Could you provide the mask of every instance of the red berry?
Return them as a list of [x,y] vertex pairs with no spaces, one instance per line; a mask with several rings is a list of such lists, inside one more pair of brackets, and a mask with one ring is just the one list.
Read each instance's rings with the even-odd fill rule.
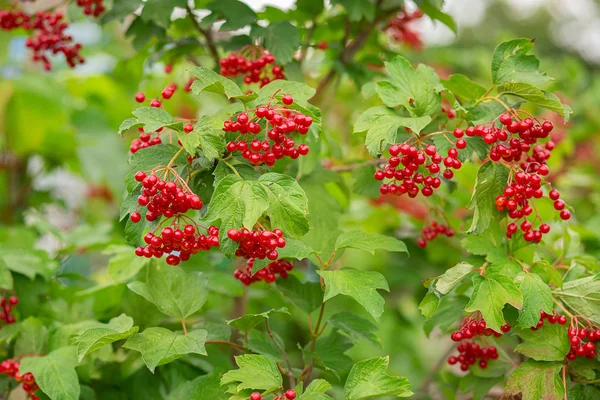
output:
[[132,212],[130,216],[130,220],[134,223],[138,223],[141,219],[141,214],[138,212]]
[[287,94],[283,96],[282,99],[283,104],[287,105],[291,105],[293,102],[293,97],[291,95]]
[[190,123],[188,123],[184,125],[183,129],[185,133],[189,133],[193,131],[194,128],[192,124]]
[[250,396],[250,400],[262,400],[262,397],[260,393],[258,392],[253,392]]
[[291,400],[295,399],[296,397],[296,393],[293,389],[289,389],[289,390],[285,392],[285,395],[286,399]]
[[139,103],[143,103],[145,100],[145,94],[141,92],[138,92],[135,97],[135,100]]

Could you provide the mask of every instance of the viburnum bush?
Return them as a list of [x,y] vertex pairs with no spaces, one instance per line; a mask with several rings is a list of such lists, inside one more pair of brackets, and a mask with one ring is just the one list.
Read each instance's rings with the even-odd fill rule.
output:
[[[480,49],[486,68],[468,52],[440,54],[426,45],[423,21],[457,28],[438,2],[299,0],[287,11],[270,5],[258,13],[239,0],[184,2],[173,0],[82,1],[55,3],[15,1],[0,11],[1,30],[28,37],[20,41],[44,67],[20,86],[7,83],[0,116],[7,133],[0,179],[6,186],[0,235],[0,386],[8,398],[75,400],[79,399],[344,400],[409,397],[440,398],[600,399],[600,305],[597,158],[587,140],[599,129],[593,98],[565,94],[572,82],[559,86],[578,67],[569,62],[556,81],[541,70],[532,39],[514,39]],[[115,34],[120,42],[106,50],[122,56],[111,73],[94,76],[49,75],[49,87],[37,92],[40,77],[60,52],[70,68],[82,63],[84,51],[68,24],[89,19],[96,16],[108,43]],[[571,105],[582,104],[584,119],[571,123]],[[568,176],[570,168],[588,157],[595,162]],[[589,190],[580,197],[574,187]]]

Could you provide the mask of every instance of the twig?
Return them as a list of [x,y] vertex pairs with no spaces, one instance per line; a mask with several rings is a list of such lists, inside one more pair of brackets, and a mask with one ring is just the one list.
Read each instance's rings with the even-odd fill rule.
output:
[[339,172],[346,172],[351,171],[355,169],[367,166],[377,166],[385,163],[387,161],[384,159],[372,159],[374,160],[369,160],[364,162],[353,164],[337,166],[333,166],[326,169],[328,169],[332,171]]
[[287,370],[286,375],[288,376],[290,387],[293,388],[296,386],[295,381],[294,375],[293,375],[291,363],[287,354],[285,350],[281,345],[275,338],[269,323],[268,319],[265,320],[266,325],[266,329],[269,336],[276,346],[280,351],[283,358],[286,364]]
[[181,318],[181,322],[183,329],[184,334],[186,335],[188,334],[186,325],[185,320],[184,318]]
[[198,22],[192,9],[189,5],[186,5],[186,9],[191,21],[194,26],[204,37],[210,53],[212,57],[216,67],[218,67],[220,59],[218,51],[216,45],[214,41],[213,33],[210,27],[206,29],[202,28]]
[[239,345],[230,341],[220,340],[208,340],[204,343],[211,344],[224,344],[244,352],[248,351],[249,350],[245,347],[241,345]]

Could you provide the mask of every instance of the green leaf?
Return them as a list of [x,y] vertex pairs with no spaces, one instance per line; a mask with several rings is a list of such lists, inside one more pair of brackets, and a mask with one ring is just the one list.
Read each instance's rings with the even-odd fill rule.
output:
[[208,295],[207,280],[205,276],[199,272],[193,272],[187,273],[181,269],[167,265],[163,258],[157,265],[150,266],[148,270],[147,281],[145,282],[136,281],[127,285],[130,290],[156,305],[159,310],[165,314],[181,319],[185,318],[199,310],[206,301]]
[[595,276],[587,277],[565,282],[562,290],[558,290],[556,293],[565,304],[577,315],[581,315],[588,319],[596,325],[600,325],[600,274]]
[[222,131],[216,128],[211,117],[205,115],[201,117],[190,134],[198,135],[198,144],[196,148],[199,144],[201,154],[209,160],[218,159],[222,155],[225,150],[225,141],[222,135]]
[[285,279],[280,279],[276,281],[276,287],[286,299],[306,313],[310,313],[320,307],[323,302],[323,292],[319,283],[317,282],[300,282],[294,275],[290,275]]
[[0,289],[8,290],[12,290],[13,288],[13,278],[11,272],[3,262],[0,262]]
[[270,318],[270,314],[277,313],[290,314],[286,307],[277,309],[272,309],[268,311],[262,313],[256,314],[246,314],[241,317],[231,320],[227,321],[229,325],[234,327],[244,332],[247,332]]
[[473,374],[467,374],[461,378],[459,385],[460,390],[464,393],[473,395],[473,400],[484,400],[489,391],[496,385],[503,381],[503,378],[498,377],[494,378],[484,378],[476,376]]
[[428,289],[427,293],[419,305],[419,309],[424,317],[428,319],[432,317],[437,311],[441,301],[441,294],[435,290],[433,283]]
[[220,28],[221,31],[231,31],[239,29],[251,24],[256,21],[256,15],[252,9],[241,1],[235,0],[214,0],[205,7],[213,13],[207,17],[208,21],[224,20],[225,21]]
[[132,112],[135,117],[137,117],[140,122],[144,127],[146,132],[152,132],[162,127],[173,127],[178,125],[182,125],[182,121],[175,121],[171,115],[168,112],[161,108],[151,107],[141,107]]
[[539,329],[534,331],[529,328],[517,331],[517,333],[524,341],[515,347],[515,351],[535,360],[540,361],[563,361],[565,357],[570,351],[570,345],[568,336],[565,327],[558,324],[551,324],[547,323]]
[[102,254],[115,254],[110,259],[108,265],[108,273],[110,278],[115,282],[124,282],[135,276],[139,271],[149,263],[149,260],[135,255],[134,248],[129,246],[117,245],[111,245],[104,250]]
[[334,5],[338,4],[342,6],[346,11],[348,15],[349,20],[353,22],[358,22],[364,18],[369,21],[372,21],[375,16],[375,7],[373,3],[368,0],[333,0],[330,2]]
[[77,353],[75,347],[63,347],[54,351],[43,357],[27,357],[22,359],[20,365],[20,372],[22,376],[28,372],[32,373],[41,390],[45,394],[52,400],[78,400],[80,395],[80,388],[78,376],[75,370],[77,363]]
[[228,400],[229,396],[224,393],[219,382],[219,375],[215,373],[208,375],[203,375],[191,381],[189,381],[177,387],[168,395],[167,400],[182,400],[199,399],[222,400]]
[[17,322],[12,324],[5,325],[0,331],[0,345],[7,345],[13,342],[17,338],[19,334],[21,329],[22,323]]
[[576,384],[569,390],[568,395],[568,400],[587,400],[596,398],[600,398],[600,390],[594,386],[582,384]]
[[269,196],[269,206],[266,212],[270,218],[272,226],[279,228],[286,234],[296,238],[302,236],[309,231],[309,223],[306,216],[308,212],[308,200],[304,191],[295,179],[287,175],[275,173],[266,173],[261,176],[258,181],[262,184]]
[[456,34],[457,30],[456,24],[452,17],[445,13],[430,0],[421,0],[417,2],[419,9],[433,20],[439,21],[445,25],[449,28]]
[[342,233],[338,238],[334,249],[339,250],[346,248],[353,248],[366,251],[373,255],[375,254],[375,250],[385,250],[395,252],[403,252],[408,253],[406,246],[403,242],[393,237],[374,233],[369,233],[357,230]]
[[233,254],[237,244],[230,240],[227,236],[228,229],[239,229],[243,227],[252,229],[254,225],[262,215],[270,206],[269,202],[270,198],[269,194],[262,183],[255,181],[251,181],[245,180],[235,175],[229,175],[219,181],[212,196],[206,217],[209,221],[221,220],[220,231],[220,236],[221,250],[227,255]]
[[120,316],[113,318],[106,324],[99,323],[92,327],[85,330],[73,340],[77,346],[78,357],[79,363],[88,354],[108,344],[121,340],[127,339],[138,332],[138,326],[133,327],[134,320],[122,313]]
[[195,67],[189,72],[197,78],[192,85],[191,88],[195,95],[199,95],[204,91],[226,95],[229,99],[243,96],[244,94],[237,84],[233,81],[222,76],[210,69],[199,67]]
[[[166,144],[159,144],[139,151],[132,155],[129,161],[130,167],[130,171],[126,178],[127,190],[131,192],[136,188],[140,186],[139,182],[135,181],[135,173],[139,171],[148,171],[157,166],[162,165],[168,165],[171,160],[179,150],[177,146]],[[173,165],[187,165],[187,159],[185,154],[181,153],[175,160]],[[133,198],[132,203],[136,200]]]
[[29,317],[22,322],[19,331],[19,335],[15,343],[14,354],[16,357],[20,357],[33,354],[45,354],[48,348],[48,330],[40,319],[33,317]]
[[495,206],[496,197],[502,194],[508,180],[508,170],[505,166],[488,161],[481,166],[477,174],[474,191],[469,206],[474,212],[472,223],[467,233],[476,234],[482,233],[490,224],[493,216],[497,213]]
[[355,400],[382,397],[384,396],[407,397],[411,396],[410,385],[407,379],[403,377],[396,377],[388,375],[387,371],[389,363],[389,357],[382,357],[361,361],[355,364],[349,374],[344,387],[344,400]]
[[391,81],[381,81],[377,82],[377,92],[382,101],[389,107],[404,106],[411,115],[415,117],[430,116],[440,112],[441,103],[439,94],[443,89],[438,76],[431,67],[421,64],[415,70],[407,59],[401,56],[397,56],[390,62],[386,62],[386,66],[390,75]]
[[441,82],[447,90],[448,89],[462,103],[467,102],[471,102],[479,99],[486,93],[486,89],[482,86],[472,81],[464,75],[460,74],[453,74],[446,80],[441,79]]
[[502,43],[496,47],[493,57],[491,67],[493,83],[497,85],[512,82],[522,82],[534,85],[541,85],[553,79],[539,72],[539,61],[535,56],[527,54],[532,50],[534,45],[534,41],[530,39],[516,39]]
[[264,355],[270,356],[277,360],[281,360],[281,351],[279,348],[274,342],[275,341],[283,348],[285,348],[285,344],[277,332],[273,332],[273,338],[266,332],[254,329],[248,333],[245,345],[251,352]]
[[518,367],[509,377],[506,386],[506,394],[511,395],[515,395],[522,393],[522,400],[562,400],[564,396],[564,390],[560,375],[560,371],[562,367],[562,363],[554,362],[544,362],[527,360]]
[[208,334],[206,330],[200,329],[194,330],[185,335],[180,333],[176,333],[161,327],[152,327],[132,336],[122,347],[140,352],[145,363],[149,370],[154,373],[155,367],[169,363],[185,355],[190,353],[206,355],[205,342]]
[[234,358],[239,369],[229,371],[222,376],[221,385],[236,383],[238,391],[246,389],[263,390],[267,391],[282,387],[283,381],[275,360],[268,356],[256,355],[242,355]]
[[352,359],[344,353],[353,347],[353,345],[349,338],[340,334],[338,330],[334,330],[327,336],[322,336],[317,339],[314,351],[305,350],[305,353],[313,356],[315,360],[315,365],[323,368],[336,374],[347,371],[352,367]]
[[515,281],[519,289],[523,295],[523,310],[519,311],[519,316],[517,321],[517,325],[522,328],[528,328],[534,326],[538,323],[540,316],[540,309],[551,315],[554,306],[553,302],[552,293],[549,287],[542,281],[540,277],[535,274],[522,272],[517,277]]
[[341,332],[345,334],[352,339],[355,344],[361,340],[366,340],[377,345],[381,345],[381,340],[375,333],[378,329],[376,325],[365,319],[358,316],[358,315],[348,312],[342,312],[334,314],[328,321],[328,324],[336,328]]
[[370,108],[361,114],[354,125],[353,133],[367,132],[366,137],[365,144],[370,154],[374,156],[380,155],[388,144],[396,143],[397,132],[400,127],[407,127],[417,134],[431,122],[431,117],[427,116],[421,117],[403,117],[399,116],[392,110],[386,107],[379,106]]
[[278,64],[283,65],[292,61],[294,54],[300,45],[300,36],[297,28],[288,21],[280,21],[280,22],[269,24],[265,38],[265,45],[268,50],[275,58]]
[[559,98],[552,93],[544,91],[529,83],[517,82],[511,82],[499,86],[498,90],[503,94],[507,94],[517,96],[546,109],[557,113],[563,117],[566,123],[569,120],[572,110],[567,104],[562,104]]
[[132,118],[134,117],[126,119],[122,122],[118,130],[118,134],[122,136],[126,132],[130,129],[135,129],[144,125],[138,118]]
[[471,312],[480,311],[483,317],[487,321],[487,326],[495,331],[500,332],[500,326],[505,323],[502,311],[506,303],[510,304],[516,308],[521,308],[523,301],[522,294],[510,278],[500,275],[496,275],[493,277],[477,275],[473,277],[474,290],[470,300],[464,311]]
[[175,7],[179,7],[183,8],[187,5],[185,0],[147,0],[144,4],[141,15],[141,18],[145,21],[153,21],[162,26],[168,28],[171,21],[171,16]]
[[58,264],[55,260],[51,260],[45,251],[30,249],[5,248],[1,248],[0,257],[0,268],[7,269],[13,272],[24,275],[33,280],[38,275],[47,280],[52,278],[58,268]]
[[439,304],[434,314],[430,316],[428,320],[424,324],[423,329],[428,337],[437,326],[442,332],[449,332],[450,329],[455,326],[456,322],[464,316],[463,311],[469,299],[463,296],[447,296],[439,300]]
[[535,261],[530,270],[530,272],[537,274],[542,280],[548,284],[552,284],[558,288],[562,288],[563,284],[563,278],[560,272],[552,266],[549,262],[540,260],[541,261]]
[[462,262],[449,269],[442,275],[438,278],[435,284],[435,287],[438,292],[445,295],[451,292],[465,277],[471,273],[474,269],[473,265],[465,262]]
[[382,274],[374,271],[365,271],[350,269],[343,269],[332,271],[316,271],[323,279],[326,287],[325,291],[324,302],[338,295],[343,295],[352,297],[368,311],[374,319],[378,321],[382,315],[385,301],[377,291],[377,289],[389,290],[387,282]]
[[304,391],[300,396],[299,400],[327,400],[332,398],[324,393],[332,388],[330,383],[322,379],[315,379],[308,385]]

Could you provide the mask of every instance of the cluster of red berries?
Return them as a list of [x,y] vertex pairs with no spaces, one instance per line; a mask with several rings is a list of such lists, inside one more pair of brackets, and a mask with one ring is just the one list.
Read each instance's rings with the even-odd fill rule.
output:
[[462,322],[458,330],[451,334],[451,339],[456,342],[460,342],[464,339],[470,339],[476,336],[492,336],[499,337],[510,331],[511,327],[508,323],[501,326],[501,332],[497,332],[487,327],[485,320],[476,320],[470,317],[466,317]]
[[448,237],[454,237],[455,231],[451,227],[441,224],[437,223],[437,221],[434,221],[429,225],[424,226],[422,230],[422,235],[417,242],[419,247],[424,248],[427,246],[427,242],[435,239],[439,234],[444,235]]
[[239,51],[235,51],[231,53],[226,57],[220,60],[220,73],[224,76],[231,76],[244,75],[243,79],[245,84],[258,83],[262,87],[274,80],[285,79],[283,71],[283,67],[276,64],[275,57],[262,48],[252,46],[243,48]]
[[0,374],[5,374],[10,377],[11,377],[17,382],[22,384],[22,388],[26,393],[30,400],[39,400],[39,397],[34,393],[40,388],[37,384],[33,375],[29,372],[23,375],[19,373],[20,362],[14,359],[6,359],[0,363]]
[[[165,100],[170,99],[174,94],[178,87],[176,83],[171,83],[164,88],[161,93],[161,97]],[[191,87],[196,78],[191,77],[184,86],[183,90],[188,93],[192,91]],[[146,100],[146,95],[142,92],[138,92],[135,96],[136,102],[140,103],[144,103]],[[160,108],[162,105],[161,101],[157,98],[150,100],[150,107]],[[169,74],[172,70],[172,65],[168,64],[165,67],[165,72]]]
[[[288,389],[283,395],[279,395],[274,398],[273,400],[293,400],[295,399],[297,395],[294,389]],[[265,400],[261,395],[259,392],[253,392],[250,396],[249,400]]]
[[422,18],[424,14],[421,10],[417,10],[411,13],[404,9],[389,20],[385,28],[386,33],[395,41],[406,45],[409,47],[416,49],[420,49],[423,47],[423,43],[418,32],[413,30],[410,23],[415,20]]
[[[544,325],[544,321],[547,320],[549,324],[554,324],[558,323],[560,325],[565,325],[567,322],[567,318],[563,315],[557,315],[552,312],[552,314],[548,314],[542,310],[540,310],[540,318],[536,326],[530,328],[533,332],[539,329]],[[600,335],[599,338],[600,340]]]
[[254,259],[252,258],[275,260],[280,256],[276,249],[285,247],[286,243],[281,230],[277,229],[271,231],[262,229],[260,230],[250,230],[243,228],[239,230],[231,229],[227,232],[228,237],[233,241],[239,243],[238,249],[236,250],[235,255],[246,259]]
[[180,229],[178,221],[174,221],[170,226],[163,228],[158,235],[152,232],[148,233],[144,236],[145,247],[140,246],[136,248],[135,254],[140,257],[153,258],[161,258],[164,254],[168,254],[166,258],[166,263],[173,266],[177,265],[182,261],[187,261],[191,256],[201,251],[207,251],[214,247],[219,247],[219,230],[216,226],[211,226],[206,229],[207,233],[202,235],[199,231],[199,227],[189,224]]
[[88,16],[99,17],[106,9],[103,4],[103,0],[77,0],[76,3],[78,6],[83,8],[83,13]]
[[[520,229],[523,233],[524,239],[529,242],[540,243],[544,234],[547,234],[550,230],[550,226],[546,223],[541,223],[537,229],[534,229],[533,224],[526,218],[532,214],[534,210],[529,201],[533,198],[541,198],[544,194],[541,188],[542,183],[539,174],[535,173],[530,174],[523,172],[517,172],[514,177],[514,181],[507,186],[504,190],[503,195],[497,197],[495,201],[496,209],[500,212],[508,211],[508,215],[510,218],[521,222],[518,226],[516,222],[512,222],[507,225],[507,231],[506,235],[509,239]],[[570,219],[571,215],[569,211],[564,209],[566,205],[564,201],[559,199],[560,193],[555,189],[551,189],[548,195],[551,200],[554,200],[554,206],[555,210],[560,211],[559,215],[561,219],[566,220]],[[536,219],[542,219],[535,215]]]
[[464,341],[456,347],[459,352],[459,356],[449,356],[447,361],[450,366],[459,363],[461,371],[467,371],[470,365],[473,365],[478,362],[479,367],[483,369],[487,368],[489,360],[493,360],[498,359],[498,354],[496,346],[482,347],[474,342]]
[[[153,221],[162,216],[170,218],[178,214],[185,214],[189,209],[199,210],[203,207],[203,201],[198,196],[191,192],[187,186],[183,188],[179,186],[178,181],[167,181],[160,179],[153,173],[147,176],[144,171],[138,171],[135,175],[135,179],[142,184],[141,193],[137,200],[139,206],[147,207],[146,220]],[[141,220],[141,215],[138,211],[131,213],[130,218],[132,222],[136,223]]]
[[48,57],[50,54],[55,55],[59,53],[63,54],[68,65],[73,68],[78,64],[84,63],[84,59],[79,54],[82,46],[78,43],[72,44],[73,40],[71,36],[66,34],[65,31],[68,27],[68,23],[64,21],[62,13],[51,11],[39,11],[32,15],[27,14],[22,11],[0,11],[0,29],[8,31],[21,28],[32,32],[25,42],[26,46],[33,51],[32,61],[37,62],[43,62],[45,71],[51,70],[51,63]]
[[[237,115],[234,122],[231,118],[224,122],[223,132],[237,132],[241,135],[232,141],[228,142],[226,149],[231,153],[238,151],[242,153],[242,157],[256,165],[263,163],[268,166],[273,166],[277,160],[287,156],[294,159],[309,153],[309,147],[305,144],[296,145],[295,141],[287,135],[295,133],[305,135],[312,124],[312,118],[285,108],[273,108],[268,104]],[[264,122],[266,135],[262,141],[257,139],[251,140],[245,137],[259,134],[264,129],[260,124]],[[290,105],[294,102],[292,96],[284,95],[281,102],[285,105]]]
[[0,319],[8,324],[11,324],[17,322],[13,314],[13,307],[17,305],[19,301],[18,297],[13,295],[9,296],[3,295],[0,301],[0,306],[2,307],[2,311],[0,311]]
[[588,359],[594,359],[597,353],[595,349],[595,342],[600,341],[600,330],[589,330],[585,328],[572,328],[568,330],[568,334],[571,347],[569,352],[566,357],[568,360],[573,361],[578,357],[584,357]]
[[160,128],[156,131],[152,133],[146,133],[142,127],[138,128],[140,133],[138,138],[133,140],[130,146],[130,152],[133,154],[142,149],[156,145],[163,143],[160,137],[159,133],[163,130]]
[[441,111],[445,113],[447,115],[448,119],[452,119],[456,118],[456,112],[452,107],[447,105],[443,105],[441,108]]
[[[376,171],[374,176],[376,180],[392,179],[392,183],[383,183],[380,187],[380,193],[385,194],[389,193],[399,195],[407,194],[412,198],[416,197],[420,191],[425,196],[432,196],[434,189],[440,188],[441,180],[438,176],[441,169],[440,164],[444,165],[445,169],[441,175],[446,179],[451,179],[454,175],[453,169],[460,169],[462,164],[458,157],[458,148],[466,148],[466,142],[462,143],[459,139],[456,144],[457,148],[449,148],[445,158],[439,153],[434,145],[427,145],[424,150],[410,145],[406,142],[392,145],[389,149],[390,158],[384,168]],[[418,171],[423,166],[422,172]]]
[[291,262],[284,260],[278,260],[271,263],[253,274],[252,270],[254,265],[255,259],[249,259],[244,269],[236,269],[234,273],[234,278],[240,281],[246,286],[256,282],[263,281],[263,280],[269,284],[275,282],[277,278],[277,274],[282,278],[287,278],[289,271],[293,270],[293,265]]

